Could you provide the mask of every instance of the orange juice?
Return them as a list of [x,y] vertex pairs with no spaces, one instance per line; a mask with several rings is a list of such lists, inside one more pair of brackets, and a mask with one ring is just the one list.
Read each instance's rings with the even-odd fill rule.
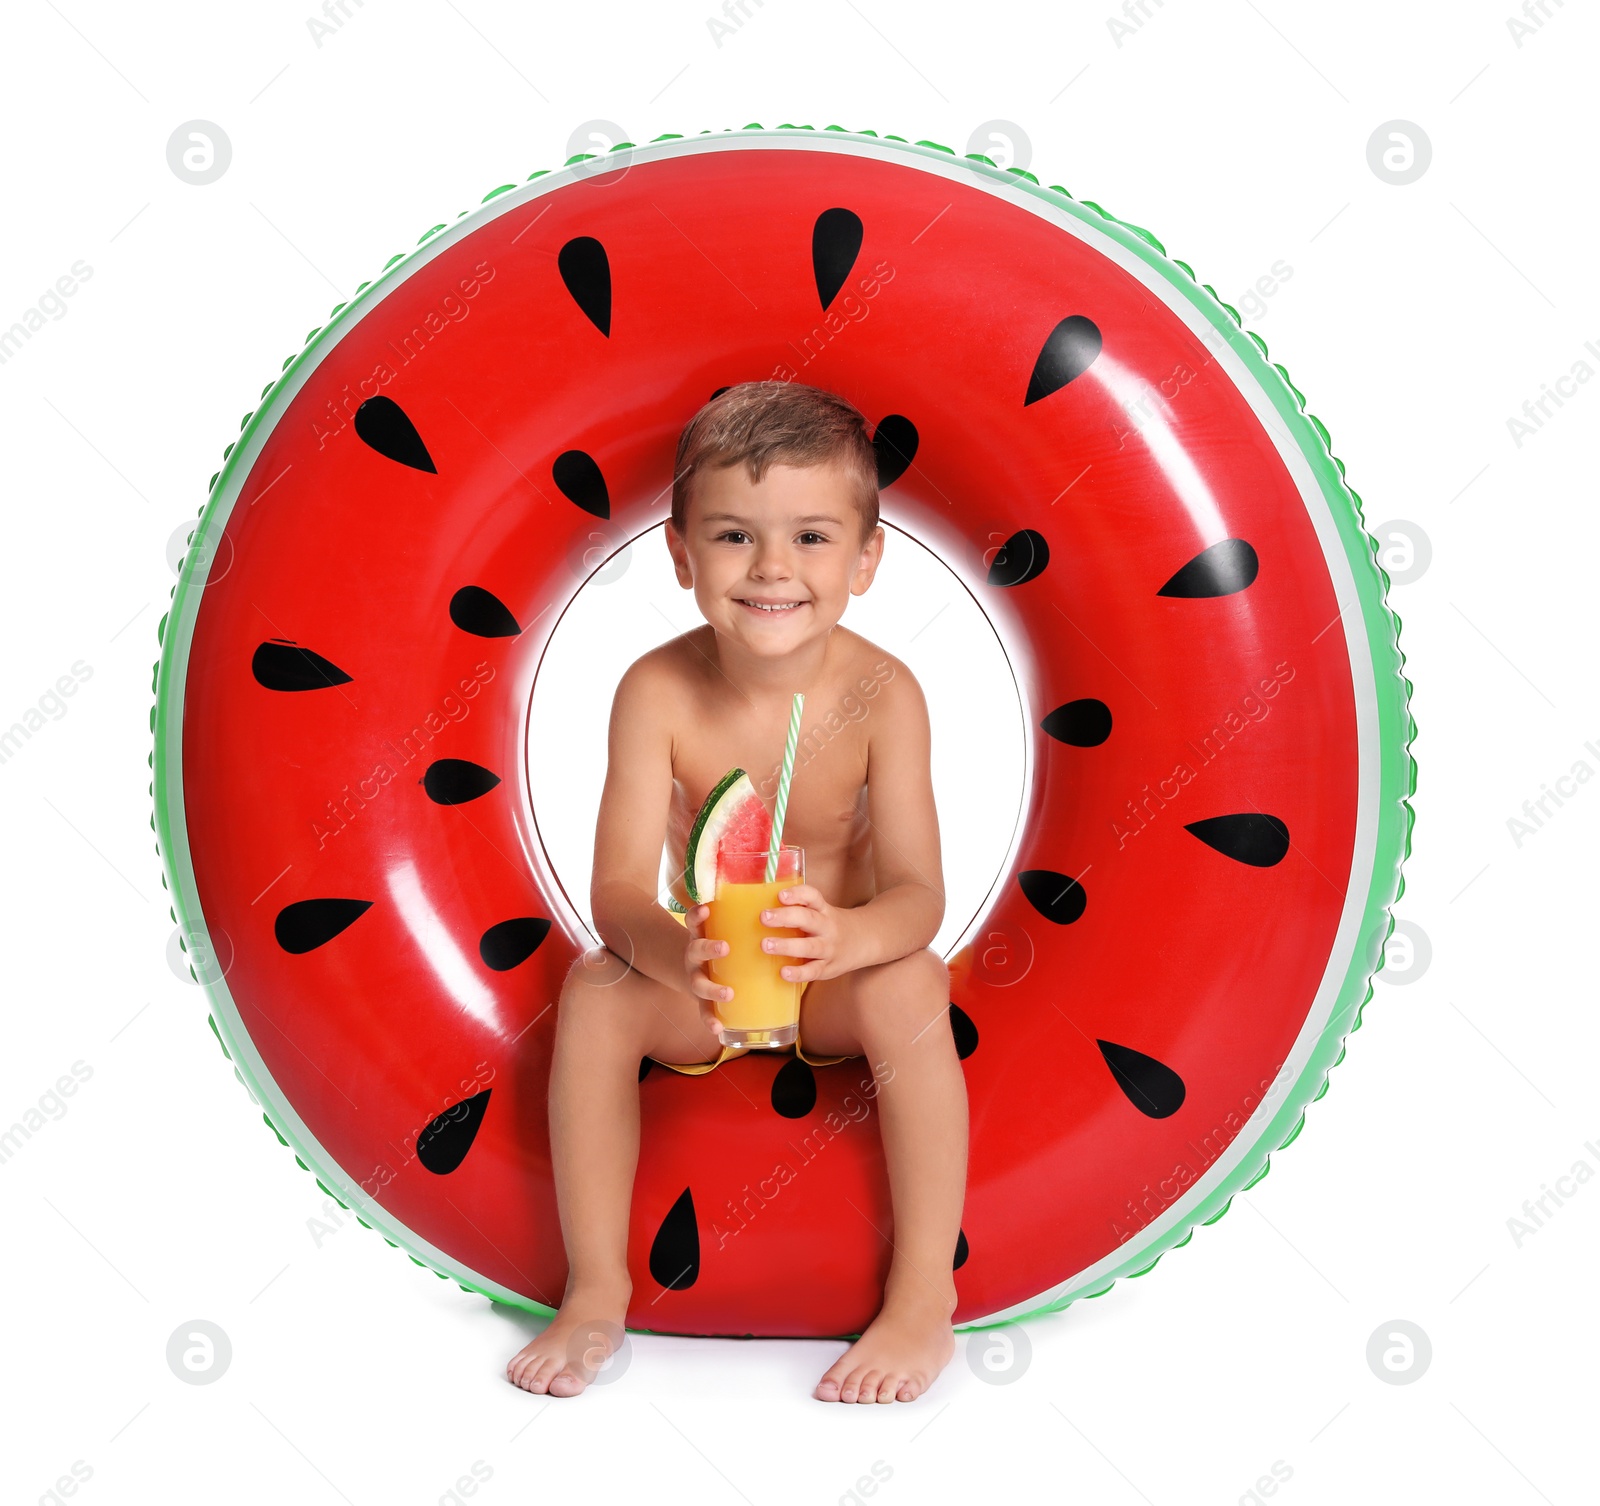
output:
[[763,910],[782,908],[779,892],[803,883],[803,851],[795,847],[780,848],[778,877],[770,883],[764,881],[766,853],[719,853],[716,893],[703,929],[705,937],[730,943],[728,955],[709,960],[709,972],[715,981],[733,989],[733,999],[713,1001],[723,1044],[779,1049],[793,1044],[797,1036],[801,983],[783,979],[780,968],[807,960],[761,949],[766,937],[795,938],[807,934],[799,929],[767,926],[759,919]]

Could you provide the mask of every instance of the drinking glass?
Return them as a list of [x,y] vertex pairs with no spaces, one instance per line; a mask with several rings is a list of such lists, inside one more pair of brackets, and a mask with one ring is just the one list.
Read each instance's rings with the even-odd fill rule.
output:
[[802,983],[783,979],[780,968],[807,960],[761,949],[764,938],[772,937],[791,939],[808,934],[798,929],[766,926],[760,919],[763,910],[782,908],[778,892],[804,883],[804,851],[799,846],[781,845],[775,880],[765,881],[768,852],[720,851],[715,897],[710,901],[704,936],[729,943],[728,954],[708,960],[712,980],[733,989],[732,999],[712,1001],[723,1045],[770,1049],[786,1048],[796,1042]]

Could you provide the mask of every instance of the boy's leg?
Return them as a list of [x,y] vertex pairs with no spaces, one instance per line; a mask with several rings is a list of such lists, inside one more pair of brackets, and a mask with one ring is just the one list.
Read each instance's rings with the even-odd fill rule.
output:
[[810,984],[802,1001],[802,1040],[816,1054],[863,1053],[877,1080],[880,1129],[893,1206],[893,1254],[881,1311],[859,1340],[827,1371],[814,1394],[820,1399],[853,1402],[910,1400],[923,1392],[954,1352],[951,1318],[957,1301],[952,1271],[965,1191],[968,1125],[965,1080],[948,1023],[949,973],[937,954],[927,949],[897,960]]
[[632,1287],[626,1261],[628,1220],[639,1145],[639,1062],[647,1054],[684,1062],[715,1058],[719,1042],[702,1025],[697,1000],[631,969],[613,954],[598,948],[581,956],[569,972],[561,994],[548,1097],[553,1176],[569,1272],[559,1313],[507,1366],[508,1379],[527,1390],[561,1396],[577,1394],[590,1381],[598,1362],[619,1343]]

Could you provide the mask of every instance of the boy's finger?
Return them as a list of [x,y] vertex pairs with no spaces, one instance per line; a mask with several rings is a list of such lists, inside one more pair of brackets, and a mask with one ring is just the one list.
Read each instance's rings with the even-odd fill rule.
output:
[[822,924],[822,918],[816,910],[805,907],[786,906],[761,912],[761,923],[774,928],[800,929],[809,933],[816,931]]
[[763,950],[777,955],[807,957],[818,957],[823,956],[821,939],[812,937],[799,938],[765,938],[762,945]]
[[822,894],[814,886],[802,884],[779,890],[779,899],[789,903],[807,905],[815,905],[822,902]]

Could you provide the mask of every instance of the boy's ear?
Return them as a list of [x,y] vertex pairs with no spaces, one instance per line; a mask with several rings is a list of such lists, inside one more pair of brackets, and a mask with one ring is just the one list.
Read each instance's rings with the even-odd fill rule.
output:
[[693,589],[693,579],[685,541],[669,518],[664,529],[666,539],[678,582],[683,589]]
[[851,583],[850,590],[852,595],[863,595],[871,585],[882,556],[886,534],[881,524],[876,526],[862,547]]

